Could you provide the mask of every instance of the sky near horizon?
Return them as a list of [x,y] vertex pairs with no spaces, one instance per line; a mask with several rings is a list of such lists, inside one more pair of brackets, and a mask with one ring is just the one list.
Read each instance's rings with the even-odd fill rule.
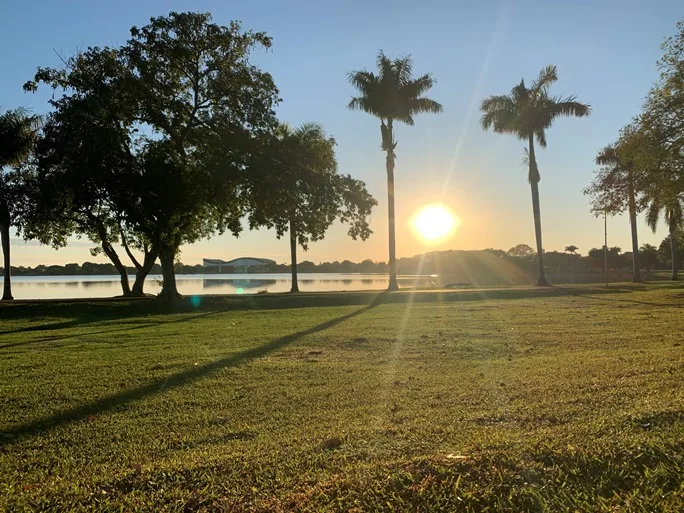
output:
[[[280,120],[296,125],[309,121],[320,122],[336,140],[339,171],[363,180],[379,203],[370,220],[374,233],[367,242],[351,241],[339,223],[330,229],[324,241],[311,244],[308,253],[299,252],[300,261],[387,260],[386,177],[378,121],[367,114],[345,108],[354,91],[345,78],[350,70],[373,69],[379,48],[391,57],[412,54],[416,75],[431,71],[438,82],[428,95],[444,106],[443,114],[417,116],[415,126],[397,125],[396,171],[397,254],[400,258],[434,250],[500,248],[505,250],[522,242],[534,247],[534,231],[527,171],[522,162],[524,143],[511,136],[481,131],[479,104],[487,95],[507,93],[523,77],[529,82],[548,64],[558,65],[559,80],[551,91],[556,94],[576,94],[579,100],[593,105],[590,118],[562,118],[547,132],[548,148],[536,152],[542,180],[540,186],[544,249],[561,251],[570,243],[584,253],[603,244],[603,221],[590,215],[588,199],[580,190],[592,180],[596,152],[616,138],[619,129],[639,112],[644,96],[658,76],[656,63],[661,54],[660,45],[684,16],[681,0],[552,2],[512,0],[469,2],[445,0],[404,1],[232,1],[120,0],[116,2],[8,0],[0,3],[0,109],[23,106],[38,114],[48,112],[49,90],[26,95],[21,88],[39,66],[59,66],[61,59],[89,46],[117,46],[126,42],[131,25],[144,26],[151,17],[175,11],[210,11],[218,24],[240,19],[246,29],[265,31],[274,38],[272,50],[254,52],[252,61],[273,75],[283,100],[276,111]],[[289,240],[277,240],[273,231],[245,231],[237,238],[227,234],[183,247],[180,259],[187,264],[201,263],[202,257],[226,259],[246,255],[289,261]],[[107,260],[89,255],[90,241],[76,240],[58,251],[14,238],[13,266]],[[429,246],[410,230],[410,219],[423,205],[442,203],[462,220],[451,239]],[[609,246],[631,247],[627,217],[621,216],[608,220]],[[654,235],[639,216],[639,242],[658,245],[666,233],[662,227]]]

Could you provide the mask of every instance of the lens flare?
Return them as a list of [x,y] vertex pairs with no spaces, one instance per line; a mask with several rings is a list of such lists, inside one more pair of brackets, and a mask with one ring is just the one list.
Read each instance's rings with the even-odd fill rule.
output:
[[439,204],[425,206],[414,215],[411,221],[412,228],[420,238],[429,243],[438,243],[443,241],[452,236],[460,224],[460,219],[456,216],[447,208]]

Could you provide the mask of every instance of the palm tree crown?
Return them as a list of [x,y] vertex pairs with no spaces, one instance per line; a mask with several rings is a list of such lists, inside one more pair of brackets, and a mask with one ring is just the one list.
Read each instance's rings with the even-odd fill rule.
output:
[[[546,131],[557,117],[566,116],[584,117],[590,114],[591,106],[577,101],[575,95],[566,97],[556,96],[550,96],[549,91],[552,84],[558,80],[556,66],[548,66],[541,71],[536,79],[528,89],[523,80],[511,90],[510,95],[496,95],[486,98],[481,105],[481,109],[484,113],[481,119],[482,127],[486,130],[491,127],[496,133],[508,133],[516,135],[520,140],[527,140],[534,136],[541,147],[546,147]],[[530,181],[539,181],[540,177],[536,166],[530,166]]]
[[[377,60],[377,74],[365,70],[350,72],[348,77],[350,82],[359,92],[360,96],[352,98],[347,108],[354,110],[360,110],[373,115],[381,119],[383,126],[392,119],[403,122],[410,126],[414,124],[413,116],[419,113],[437,113],[442,112],[443,108],[438,102],[422,96],[436,83],[432,75],[428,73],[414,79],[412,74],[413,70],[412,57],[406,56],[392,60],[380,50]],[[386,141],[386,134],[383,130],[383,151],[388,151],[390,141]],[[395,144],[392,140],[392,150]]]

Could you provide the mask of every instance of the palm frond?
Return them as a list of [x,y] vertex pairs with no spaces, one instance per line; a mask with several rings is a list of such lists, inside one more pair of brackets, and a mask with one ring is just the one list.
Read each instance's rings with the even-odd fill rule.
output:
[[443,106],[439,103],[431,99],[427,98],[416,98],[408,101],[408,110],[411,114],[426,113],[439,113],[443,112]]
[[652,230],[655,233],[660,215],[661,207],[660,202],[654,198],[649,204],[646,211],[646,223]]
[[547,143],[545,134],[545,130],[541,129],[542,130],[538,130],[535,132],[536,138],[538,143],[541,148],[545,148],[547,147]]
[[564,98],[559,97],[551,98],[551,111],[552,117],[563,116],[585,117],[591,113],[591,106],[577,101],[575,95]]
[[557,71],[557,67],[554,65],[549,65],[541,70],[536,80],[532,84],[530,90],[536,95],[545,94],[551,85],[558,80]]
[[348,72],[348,80],[358,91],[362,93],[366,93],[369,89],[377,85],[379,80],[377,76],[371,72],[364,70]]
[[600,150],[595,159],[596,164],[606,166],[616,167],[620,165],[619,155],[615,146],[611,144],[607,146]]
[[434,86],[436,81],[432,75],[428,73],[416,79],[404,83],[401,88],[402,96],[413,98],[418,98]]
[[393,65],[397,82],[401,86],[407,85],[413,81],[413,64],[411,54],[397,58],[393,61]]

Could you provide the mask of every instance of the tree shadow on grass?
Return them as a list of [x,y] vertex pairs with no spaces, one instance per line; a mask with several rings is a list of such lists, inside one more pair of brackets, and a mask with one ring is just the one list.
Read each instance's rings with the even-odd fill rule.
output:
[[[619,297],[598,297],[594,295],[588,295],[575,290],[569,289],[568,293],[573,296],[579,298],[602,302],[607,304],[616,303],[628,303],[645,306],[661,308],[665,307],[674,308],[684,308],[684,302],[676,302],[666,303],[643,301],[633,299],[629,299],[621,296]],[[595,291],[591,291],[591,294],[595,294]],[[605,290],[611,291],[610,288]]]
[[[128,332],[162,325],[193,321],[199,318],[221,313],[221,311],[211,311],[172,320],[164,320],[152,321],[141,323],[133,323],[136,325],[88,332],[80,332],[68,335],[58,335],[45,337],[38,339],[34,339],[0,344],[0,349],[38,344],[45,342],[59,342],[70,339],[86,337],[111,333],[117,333]],[[54,323],[41,326],[53,326],[49,328],[43,328],[37,327],[34,329],[26,328],[8,332],[1,332],[0,336],[11,333],[24,332],[57,330],[80,326],[83,323],[75,321],[64,323]]]
[[327,321],[307,329],[275,339],[264,345],[196,367],[191,368],[154,381],[147,385],[108,396],[55,414],[44,418],[19,425],[0,434],[0,447],[11,444],[23,436],[45,433],[60,426],[92,416],[105,413],[113,409],[128,405],[144,398],[170,390],[184,386],[224,368],[234,367],[247,361],[255,359],[295,342],[305,336],[325,330],[352,318],[361,315],[382,303],[386,295],[382,292],[369,304],[353,312]]

